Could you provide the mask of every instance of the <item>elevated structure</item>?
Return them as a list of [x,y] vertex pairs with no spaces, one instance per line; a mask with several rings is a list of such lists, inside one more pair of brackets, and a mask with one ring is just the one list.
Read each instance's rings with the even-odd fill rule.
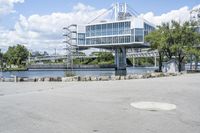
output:
[[[68,57],[65,55],[55,55],[57,56],[52,56],[38,57],[33,57],[29,58],[29,62],[33,62],[48,61],[63,60],[68,59]],[[78,55],[74,55],[69,58],[73,59],[77,59],[76,58],[82,59],[87,58],[97,58],[97,56],[88,56]]]
[[132,12],[136,12],[134,11],[130,11],[129,7],[126,3],[120,4],[118,3],[113,6],[110,10],[114,12],[114,19],[105,21],[93,22],[97,19],[83,26],[78,26],[80,25],[72,24],[76,27],[75,31],[71,31],[76,34],[75,38],[71,38],[71,46],[75,46],[80,49],[85,49],[93,47],[94,48],[99,48],[110,49],[115,50],[115,61],[116,69],[126,69],[126,52],[128,48],[144,48],[149,47],[149,44],[145,43],[144,38],[144,36],[155,29],[153,24],[141,18],[137,17],[138,16]]

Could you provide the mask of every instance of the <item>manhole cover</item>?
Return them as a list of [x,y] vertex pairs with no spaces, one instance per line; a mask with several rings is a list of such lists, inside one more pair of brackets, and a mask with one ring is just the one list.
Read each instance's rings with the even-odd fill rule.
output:
[[135,102],[131,103],[131,106],[135,107],[134,108],[146,110],[153,111],[157,111],[162,110],[167,111],[176,109],[176,105],[167,103],[155,102]]

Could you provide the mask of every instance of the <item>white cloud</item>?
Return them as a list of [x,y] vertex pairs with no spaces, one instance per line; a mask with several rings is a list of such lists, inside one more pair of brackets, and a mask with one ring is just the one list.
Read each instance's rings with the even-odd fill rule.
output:
[[[59,49],[63,49],[64,45],[62,42],[63,38],[64,39],[62,35],[63,33],[62,27],[75,23],[78,24],[84,24],[90,22],[92,19],[106,11],[106,9],[102,9],[98,10],[93,7],[79,3],[78,4],[74,6],[72,11],[67,13],[62,13],[60,12],[54,13],[47,15],[41,15],[35,14],[28,17],[22,16],[24,15],[20,15],[19,18],[14,27],[14,30],[10,31],[2,28],[0,28],[0,33],[4,33],[0,35],[0,48],[5,48],[5,47],[19,43],[24,43],[28,48],[36,50],[49,51],[53,51],[55,47],[56,48]],[[179,21],[184,21],[189,20],[189,15],[190,9],[187,7],[183,7],[177,10],[173,10],[167,13],[157,16],[152,12],[144,13],[146,14],[141,14],[140,17],[143,17],[149,21],[152,22],[157,25],[161,24],[163,22],[168,22],[172,20],[173,19]],[[8,1],[22,2],[24,1],[22,0],[10,0]],[[197,6],[193,8],[195,8],[200,7],[200,5]]]
[[[177,10],[173,10],[167,13],[165,13],[159,16],[156,16],[153,12],[149,12],[144,14],[141,14],[140,17],[142,17],[147,20],[155,24],[155,25],[159,25],[164,22],[171,22],[169,21],[173,20],[181,22],[188,21],[190,18],[190,11],[189,7],[185,6],[186,7],[183,7]],[[199,8],[200,6],[200,5],[198,5],[193,8],[194,9]]]
[[73,7],[73,10],[76,11],[91,11],[95,10],[95,8],[88,5],[85,5],[81,3],[79,3]]
[[2,15],[6,15],[14,12],[16,11],[12,8],[14,8],[14,4],[18,3],[22,3],[25,1],[23,0],[0,0],[0,16]]
[[200,4],[198,5],[193,7],[193,10],[198,9],[200,8]]
[[[36,14],[26,17],[22,15],[19,16],[19,18],[14,27],[14,30],[5,33],[4,38],[7,38],[7,45],[11,45],[15,44],[20,43],[28,44],[28,47],[32,49],[36,49],[43,50],[47,49],[50,50],[56,48],[63,49],[65,45],[63,43],[63,27],[67,26],[74,23],[77,24],[85,24],[89,22],[93,18],[106,11],[106,9],[102,9],[98,10],[90,6],[85,5],[80,3],[78,3],[78,4],[74,6],[72,11],[67,13],[60,13],[60,12],[49,14],[51,15],[43,15],[43,16]],[[2,41],[0,39],[0,47],[4,46],[6,45],[2,45]]]

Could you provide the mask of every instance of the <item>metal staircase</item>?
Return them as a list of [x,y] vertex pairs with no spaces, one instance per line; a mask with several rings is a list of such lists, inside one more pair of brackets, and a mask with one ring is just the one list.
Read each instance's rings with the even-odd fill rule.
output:
[[66,64],[68,69],[73,69],[73,57],[75,52],[76,54],[77,48],[77,25],[75,24],[73,24],[67,27],[64,27],[63,29],[65,33],[62,35],[65,36],[65,40],[63,41],[66,45],[64,49],[66,50]]

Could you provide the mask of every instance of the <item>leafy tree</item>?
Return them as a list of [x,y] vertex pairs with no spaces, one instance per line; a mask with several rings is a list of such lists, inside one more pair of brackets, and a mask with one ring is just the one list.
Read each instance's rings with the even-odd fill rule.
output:
[[28,51],[26,47],[22,45],[17,44],[19,45],[15,46],[10,46],[7,51],[4,55],[4,57],[6,61],[7,65],[11,66],[12,65],[17,65],[19,67],[23,65],[24,65],[23,61],[26,61],[28,57],[29,52]]
[[159,70],[161,73],[162,69],[162,65],[164,53],[164,51],[163,38],[161,32],[162,34],[161,29],[161,27],[158,27],[160,28],[148,34],[145,38],[145,40],[151,44],[151,48],[154,50],[158,50],[159,56]]
[[178,62],[178,67],[179,73],[182,69],[182,64],[184,59],[188,54],[188,52],[194,52],[196,55],[196,45],[200,43],[199,42],[200,35],[195,31],[196,27],[196,23],[192,22],[186,22],[182,25],[179,23],[175,21],[172,21],[171,32],[172,30],[173,46],[172,44],[171,49],[174,53],[174,55],[176,59]]
[[1,52],[1,48],[0,51],[0,66],[1,70],[3,66],[3,53]]
[[109,61],[114,60],[114,57],[112,53],[110,52],[100,52],[96,55],[99,56],[97,58],[98,62],[102,62],[100,61],[105,62]]
[[153,49],[157,49],[159,53],[159,70],[161,70],[162,62],[162,57],[167,57],[168,59],[169,60],[173,58],[175,58],[178,62],[178,67],[179,73],[182,69],[182,64],[184,60],[184,59],[188,54],[189,53],[194,55],[197,57],[199,57],[199,50],[197,50],[198,45],[200,42],[200,34],[197,33],[196,30],[197,23],[193,22],[186,22],[182,24],[181,24],[175,21],[170,22],[172,23],[163,23],[160,27],[159,25],[158,29],[152,32],[148,35],[145,37],[146,41],[150,43],[152,48]]

